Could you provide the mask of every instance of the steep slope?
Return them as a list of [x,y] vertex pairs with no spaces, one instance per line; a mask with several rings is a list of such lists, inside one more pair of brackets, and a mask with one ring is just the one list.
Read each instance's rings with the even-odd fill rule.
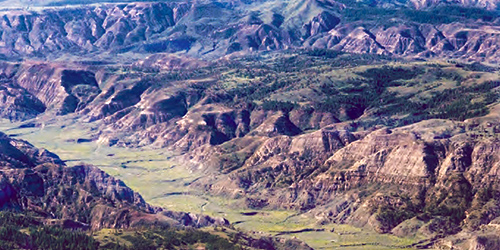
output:
[[[223,218],[215,218],[204,215],[164,210],[147,204],[141,196],[129,188],[121,181],[90,165],[78,165],[68,168],[58,156],[46,150],[37,148],[25,141],[13,139],[0,132],[0,212],[2,247],[21,249],[44,248],[63,249],[72,248],[99,249],[134,249],[147,247],[154,248],[176,248],[202,244],[213,247],[227,249],[238,249],[242,246],[254,249],[312,249],[300,241],[268,236],[254,236],[229,228],[229,222]],[[209,226],[221,227],[223,231],[218,233],[203,231],[195,229]],[[105,229],[115,229],[115,234],[101,238],[101,234],[107,234]],[[93,234],[84,234],[88,230],[92,230]],[[112,242],[106,239],[113,236]]]
[[164,211],[160,208],[153,207],[146,203],[140,195],[129,188],[122,182],[92,166],[82,165],[67,168],[62,161],[55,155],[45,150],[41,150],[24,141],[11,139],[4,134],[1,134],[0,142],[1,176],[1,193],[0,206],[2,210],[33,212],[47,220],[73,221],[65,224],[84,229],[124,228],[153,225],[180,225],[200,227],[214,224],[226,225],[227,221],[220,219],[213,219],[207,216],[201,218],[197,215],[178,212]]
[[466,0],[458,1],[445,1],[437,0],[427,1],[413,0],[411,1],[410,1],[415,8],[422,8],[429,7],[442,4],[458,4],[461,6],[468,7],[472,7],[485,8],[491,10],[497,10],[498,8],[499,1],[495,0],[480,0],[470,1]]
[[[496,46],[498,38],[498,12],[468,7],[477,6],[495,10],[496,2],[468,2],[445,5],[440,2],[415,2],[418,9],[396,5],[375,7],[370,3],[347,3],[313,0],[296,2],[292,1],[269,0],[252,2],[236,1],[217,1],[135,3],[118,4],[106,3],[91,5],[70,5],[66,7],[43,7],[32,10],[3,10],[0,14],[3,18],[0,26],[3,32],[0,38],[0,52],[6,60],[21,59],[25,57],[47,59],[63,59],[75,57],[91,63],[124,62],[133,63],[147,55],[158,53],[178,53],[197,58],[216,59],[229,55],[245,55],[260,51],[271,51],[302,48],[327,48],[345,52],[405,55],[424,57],[448,57],[470,59],[495,63],[499,60]],[[115,57],[115,53],[124,56]]]
[[[17,69],[15,76],[11,76],[10,80],[12,84],[17,85],[22,89],[34,96],[42,105],[52,112],[61,115],[72,113],[83,110],[101,91],[95,78],[94,73],[82,70],[68,70],[56,64],[44,63],[26,63]],[[25,103],[33,109],[41,110],[34,104]],[[6,64],[2,68],[7,71],[13,64]],[[13,65],[19,66],[17,63]]]
[[[441,237],[459,244],[469,237],[476,247],[496,244],[496,238],[478,229],[487,229],[495,235],[499,217],[498,101],[500,84],[498,68],[477,62],[498,63],[498,12],[467,7],[478,6],[494,9],[495,1],[462,2],[448,5],[440,1],[360,3],[312,0],[308,1],[276,1],[198,1],[192,2],[100,4],[2,11],[0,51],[6,61],[0,67],[0,115],[11,120],[38,119],[20,126],[27,127],[46,122],[58,122],[54,115],[96,125],[89,138],[107,146],[164,148],[176,154],[175,160],[204,176],[186,185],[200,194],[218,195],[236,200],[246,208],[296,210],[312,217],[320,223],[346,223],[400,236],[423,237],[422,247],[440,244]],[[22,141],[9,139],[2,135],[2,172],[0,200],[2,208],[36,212],[46,219],[68,220],[83,228],[128,228],[141,225],[160,224],[203,226],[228,223],[214,218],[153,208],[121,182],[90,166],[64,167],[60,160],[48,152],[39,150]],[[442,62],[432,58],[460,59]]]
[[474,1],[466,0],[455,1],[443,0],[415,0],[405,1],[383,0],[377,1],[359,1],[372,6],[386,7],[406,7],[418,9],[423,9],[435,7],[440,6],[450,6],[448,7],[458,6],[468,8],[482,8],[490,10],[496,10],[499,3],[499,0],[472,0]]
[[46,108],[44,104],[34,96],[20,86],[13,84],[11,80],[7,79],[2,79],[0,87],[0,99],[2,100],[0,113],[0,117],[8,119],[12,121],[24,120],[34,118],[41,113],[45,112]]
[[[346,58],[319,60],[307,67],[308,56],[304,54],[294,60],[288,58],[290,65],[301,65],[296,71],[310,70],[311,75],[318,74],[318,78],[310,77],[298,78],[293,68],[274,72],[269,69],[274,63],[281,65],[284,59],[280,57],[261,62],[268,68],[258,68],[253,64],[251,70],[235,73],[239,82],[246,73],[253,83],[236,85],[222,89],[216,80],[207,80],[203,74],[196,75],[202,79],[167,81],[143,92],[141,99],[124,117],[114,116],[113,133],[103,132],[101,138],[115,138],[119,145],[144,145],[166,147],[182,154],[178,160],[198,171],[204,171],[208,175],[191,184],[194,189],[243,201],[248,208],[293,209],[314,214],[319,221],[347,223],[369,227],[383,233],[393,231],[399,235],[424,234],[433,245],[437,238],[455,234],[463,228],[474,232],[482,225],[487,225],[498,217],[497,200],[498,131],[497,109],[499,84],[495,69],[477,64],[404,63],[397,66],[365,66],[348,68],[352,74],[345,78],[332,78],[344,70],[324,69]],[[168,104],[169,112],[183,111],[167,120],[142,119],[145,130],[127,138],[117,130],[127,134],[136,129],[134,115],[149,109],[154,92],[160,95],[171,94],[167,100],[183,100]],[[411,232],[401,232],[406,224],[418,223]],[[281,101],[283,97],[291,96],[296,103]],[[274,81],[274,73],[279,74],[283,82]],[[230,85],[231,79],[226,72],[224,83]],[[191,87],[179,91],[177,84]],[[173,95],[172,89],[184,93]],[[477,204],[490,204],[486,209]],[[245,104],[245,100],[254,100],[252,104]],[[286,76],[294,80],[287,83]]]
[[[308,213],[321,223],[346,223],[375,230],[382,233],[390,232],[399,236],[418,236],[428,240],[421,245],[462,244],[460,240],[477,236],[485,241],[477,244],[496,244],[498,237],[481,236],[480,227],[483,233],[497,233],[496,224],[500,213],[498,209],[499,179],[498,175],[499,159],[498,155],[499,145],[498,135],[500,124],[491,120],[471,119],[464,123],[441,120],[430,120],[395,129],[382,128],[366,134],[334,129],[320,131],[295,137],[279,136],[265,140],[248,153],[249,146],[231,150],[216,149],[214,155],[204,154],[209,160],[203,158],[204,166],[221,166],[223,175],[206,177],[192,184],[211,193],[244,200],[247,206],[253,208],[295,209]],[[248,158],[240,163],[227,156],[245,157],[245,151]],[[233,141],[232,144],[240,146],[249,143]],[[457,233],[443,241],[436,240]],[[226,143],[223,148],[232,147]]]

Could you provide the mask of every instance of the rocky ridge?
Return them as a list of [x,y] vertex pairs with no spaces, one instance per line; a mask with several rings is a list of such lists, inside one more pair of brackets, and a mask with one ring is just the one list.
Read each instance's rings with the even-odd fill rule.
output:
[[[70,168],[56,155],[46,150],[37,148],[25,141],[11,138],[0,132],[0,210],[23,214],[31,219],[33,223],[41,223],[46,227],[56,227],[73,231],[98,231],[102,229],[122,229],[134,232],[133,230],[152,230],[164,228],[183,229],[201,228],[211,226],[229,227],[230,223],[225,218],[216,218],[205,215],[165,210],[159,207],[152,206],[145,202],[141,195],[127,187],[123,182],[112,177],[94,166],[81,164]],[[290,247],[297,249],[312,249],[304,243],[299,241],[268,236],[258,237],[246,235],[240,232],[240,238],[230,244],[240,244],[257,249],[286,249]],[[13,240],[8,238],[6,242]]]
[[[326,48],[344,52],[385,54],[405,56],[464,58],[494,63],[498,61],[497,45],[498,35],[497,14],[493,11],[478,11],[463,15],[452,11],[445,13],[433,13],[433,3],[418,2],[419,10],[408,9],[408,16],[390,16],[382,6],[373,13],[360,18],[365,8],[333,1],[310,0],[299,3],[275,1],[253,2],[199,2],[103,4],[61,7],[47,7],[37,11],[15,10],[2,11],[3,20],[0,25],[3,31],[0,40],[0,52],[5,59],[22,58],[26,56],[42,58],[59,58],[65,55],[84,56],[95,63],[115,60],[106,53],[131,54],[178,53],[196,58],[215,59],[230,55],[248,54],[257,51],[270,51],[301,48]],[[464,6],[478,6],[492,8],[496,3],[471,3],[460,4]],[[269,10],[268,5],[277,6]]]
[[[81,122],[95,122],[100,127],[91,139],[112,146],[167,148],[181,155],[177,159],[193,170],[204,172],[205,176],[190,185],[197,190],[238,199],[251,208],[292,209],[311,214],[321,222],[347,223],[401,236],[425,235],[430,245],[447,236],[476,238],[470,243],[476,246],[495,244],[495,237],[474,234],[482,228],[495,229],[499,218],[498,154],[498,69],[480,64],[424,62],[425,67],[400,57],[438,57],[497,62],[497,17],[486,11],[463,24],[456,19],[438,23],[402,19],[398,16],[383,24],[376,19],[357,20],[346,12],[351,6],[331,1],[305,1],[284,5],[283,12],[234,11],[249,3],[233,2],[184,4],[142,3],[93,5],[67,8],[52,8],[41,11],[7,11],[4,18],[3,53],[10,59],[19,56],[58,58],[55,62],[4,62],[0,68],[3,103],[2,117],[16,121],[40,116],[76,114]],[[91,167],[61,168],[61,163],[48,152],[39,152],[22,142],[5,139],[4,165],[11,171],[4,174],[5,208],[47,211],[45,215],[81,222],[93,228],[134,226],[143,223],[167,223],[193,225],[197,215],[161,211],[151,207],[120,182]],[[125,55],[141,54],[142,60],[129,65],[116,65],[97,56],[107,52]],[[77,190],[29,190],[26,186],[40,187],[40,179],[54,187],[62,186],[58,179],[77,182]],[[88,55],[92,60],[64,64],[56,61],[65,54]],[[62,210],[58,208],[67,201],[66,195],[76,198],[78,205]],[[410,66],[379,66],[395,59]],[[203,217],[204,225],[226,222]],[[24,200],[12,195],[18,192],[35,198]],[[22,176],[28,183],[17,186],[15,176]],[[271,60],[273,50],[288,50]],[[6,144],[21,145],[28,155]],[[41,24],[57,27],[46,32]],[[211,63],[199,59],[222,58]],[[103,214],[113,214],[110,220]]]
[[149,206],[140,195],[129,188],[121,181],[112,177],[95,167],[87,165],[80,165],[73,167],[68,167],[54,154],[48,151],[35,148],[26,141],[10,139],[6,134],[1,134],[0,142],[1,148],[1,170],[0,209],[5,210],[32,212],[52,223],[58,220],[65,221],[70,221],[74,223],[65,223],[80,229],[89,229],[98,230],[104,228],[131,228],[142,226],[164,225],[201,227],[211,225],[228,225],[227,220],[179,212],[165,211],[161,208]]

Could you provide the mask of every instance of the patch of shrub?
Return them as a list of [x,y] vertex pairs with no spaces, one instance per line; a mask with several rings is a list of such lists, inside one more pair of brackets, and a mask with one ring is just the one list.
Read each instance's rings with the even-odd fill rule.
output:
[[286,101],[264,100],[262,104],[262,108],[267,111],[269,110],[276,111],[282,111],[286,113],[287,113],[298,107],[297,103],[294,103]]
[[376,219],[380,222],[382,226],[381,229],[383,232],[387,232],[402,222],[416,215],[411,211],[409,211],[405,209],[400,209],[388,207],[379,207],[379,208],[376,214]]

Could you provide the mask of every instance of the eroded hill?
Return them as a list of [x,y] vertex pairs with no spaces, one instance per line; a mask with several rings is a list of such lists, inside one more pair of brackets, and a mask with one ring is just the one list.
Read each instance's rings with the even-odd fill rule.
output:
[[[0,117],[15,121],[30,120],[19,127],[43,127],[47,124],[57,124],[59,119],[70,119],[76,124],[92,124],[92,130],[83,138],[74,138],[75,142],[95,142],[104,146],[165,149],[176,154],[175,160],[200,177],[184,185],[199,193],[228,198],[247,208],[296,210],[319,223],[346,223],[404,237],[423,239],[411,246],[426,247],[445,245],[484,247],[498,245],[499,198],[498,174],[499,160],[499,124],[498,14],[495,1],[478,1],[450,4],[439,1],[380,2],[278,1],[225,1],[110,3],[65,6],[54,2],[51,7],[2,9],[0,52],[5,60],[0,65]],[[150,206],[121,182],[92,167],[83,165],[66,169],[58,158],[47,152],[35,149],[23,141],[11,140],[4,136],[5,192],[4,207],[43,212],[48,216],[80,222],[84,226],[98,229],[104,227],[125,228],[146,222],[194,224],[193,214],[167,212]],[[218,221],[204,216],[203,223],[210,226]],[[20,199],[17,194],[26,194],[29,199]]]
[[[66,166],[58,156],[46,150],[36,148],[24,140],[12,139],[2,133],[0,139],[0,210],[0,222],[0,247],[7,249],[41,249],[45,248],[62,249],[131,249],[158,248],[181,249],[194,246],[233,249],[249,248],[254,249],[311,249],[306,245],[298,241],[272,237],[256,237],[228,228],[229,222],[222,218],[214,218],[204,215],[171,211],[149,205],[140,195],[129,188],[121,181],[114,178],[93,166],[87,165]],[[220,227],[221,232],[199,229],[209,227]],[[115,233],[107,233],[112,228]]]
[[341,1],[294,1],[270,0],[266,1],[223,1],[110,3],[80,5],[76,4],[28,9],[22,8],[7,8],[2,11],[0,54],[7,60],[21,59],[27,56],[31,58],[66,60],[75,56],[84,57],[89,63],[132,62],[147,55],[164,52],[175,53],[197,58],[215,59],[230,55],[239,56],[264,51],[304,48],[316,48],[355,53],[371,53],[389,55],[428,57],[449,57],[480,61],[498,62],[498,12],[481,8],[495,9],[496,1],[473,1],[453,4],[440,1],[411,1],[406,4],[372,3]]
[[[33,120],[30,126],[42,126],[48,117],[65,114],[60,110],[70,110],[79,122],[94,123],[98,128],[85,139],[113,146],[165,148],[180,155],[175,159],[205,176],[189,184],[198,191],[239,200],[245,207],[261,209],[293,209],[313,215],[321,223],[347,223],[401,236],[425,235],[422,245],[436,244],[441,237],[467,232],[472,234],[485,225],[494,225],[499,212],[497,208],[498,125],[498,96],[500,84],[497,68],[475,63],[451,63],[398,60],[382,56],[345,54],[324,50],[314,50],[280,54],[271,54],[215,63],[182,70],[164,70],[145,66],[141,72],[136,64],[129,67],[136,72],[110,66],[96,66],[20,63],[4,63],[2,76],[20,88],[31,87],[27,92],[49,108],[38,120]],[[78,89],[86,89],[96,94],[74,105],[66,101]]]

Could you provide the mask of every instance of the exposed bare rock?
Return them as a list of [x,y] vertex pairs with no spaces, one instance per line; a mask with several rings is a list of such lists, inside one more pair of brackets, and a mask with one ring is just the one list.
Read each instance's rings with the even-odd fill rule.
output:
[[[206,64],[191,58],[219,59],[229,54],[246,55],[258,51],[268,51],[295,48],[327,48],[345,52],[360,53],[392,54],[409,56],[466,58],[479,61],[498,62],[498,26],[493,17],[482,17],[486,20],[469,20],[467,16],[461,16],[455,21],[437,25],[424,19],[416,21],[387,18],[382,26],[371,20],[350,21],[349,11],[356,10],[357,6],[345,5],[335,1],[309,0],[298,2],[275,1],[249,2],[222,1],[214,2],[199,2],[100,4],[79,6],[75,5],[67,8],[49,8],[33,11],[22,10],[2,11],[3,20],[0,24],[3,32],[0,38],[0,52],[5,58],[16,59],[25,57],[60,58],[69,55],[96,58],[103,52],[123,53],[136,52],[148,55],[147,59],[140,57],[140,62],[130,59],[135,66],[145,66],[155,69],[176,69],[181,65],[189,67],[198,67]],[[402,8],[406,10],[421,9],[424,18],[436,6],[447,5],[496,9],[498,0],[465,1],[457,2],[431,0],[427,1],[412,1],[407,4],[390,1],[362,3],[368,5],[378,5],[382,8]],[[182,56],[158,55],[150,55],[154,53],[176,53]],[[277,8],[268,8],[274,4]]]
[[3,24],[4,31],[3,42],[6,45],[2,48],[9,53],[35,54],[41,52],[72,51],[91,51],[97,48],[109,49],[144,41],[153,35],[161,32],[174,24],[176,5],[172,8],[163,3],[144,4],[138,3],[124,6],[110,5],[104,5],[97,7],[80,7],[84,9],[74,9],[79,7],[48,9],[42,13],[30,12],[6,12]]
[[45,112],[46,108],[44,104],[38,99],[27,91],[14,83],[9,79],[0,80],[0,98],[1,102],[0,115],[2,118],[6,118],[12,121],[24,120],[28,119],[33,118],[42,113]]
[[305,24],[304,25],[303,29],[305,30],[305,36],[307,37],[316,35],[322,33],[327,32],[334,28],[340,21],[341,20],[337,17],[328,12],[322,12],[311,20],[309,23]]
[[[495,136],[477,137],[477,127],[470,131],[464,123],[442,120],[430,120],[409,126],[393,129],[381,129],[365,134],[354,134],[343,131],[327,129],[297,136],[277,136],[267,139],[256,137],[250,141],[256,145],[251,149],[240,145],[249,144],[249,138],[240,144],[233,141],[226,143],[225,147],[237,147],[230,151],[216,149],[205,155],[209,159],[221,159],[212,165],[221,167],[226,176],[207,177],[192,184],[213,193],[238,198],[245,194],[247,206],[255,208],[264,207],[309,210],[325,220],[372,228],[380,232],[392,232],[402,236],[424,234],[434,238],[438,233],[453,234],[458,232],[455,223],[463,221],[472,228],[489,223],[500,214],[495,196],[499,186],[497,170],[500,165],[498,156],[499,142]],[[452,205],[471,215],[464,220],[465,216],[457,221],[449,223],[450,218],[440,216],[439,212],[430,212],[429,218],[414,216],[433,207],[452,209]],[[229,165],[224,164],[231,152],[244,157],[243,161],[230,161]],[[483,192],[494,192],[488,196]],[[401,193],[392,193],[394,189]]]
[[[46,111],[61,115],[75,113],[86,122],[96,122],[99,127],[94,136],[101,143],[118,146],[167,148],[177,153],[184,164],[207,175],[191,184],[197,190],[229,196],[252,208],[275,208],[308,211],[323,222],[348,223],[402,236],[421,234],[432,237],[458,233],[462,227],[478,230],[481,226],[494,225],[500,214],[500,180],[498,106],[490,106],[498,101],[498,82],[479,83],[496,77],[496,68],[463,70],[463,63],[417,63],[412,68],[404,66],[406,57],[454,58],[497,63],[500,28],[493,17],[456,18],[440,24],[398,16],[389,20],[359,20],[348,11],[359,10],[334,1],[309,0],[305,1],[279,1],[279,8],[268,8],[269,1],[198,1],[192,2],[103,4],[2,12],[0,23],[0,52],[5,59],[33,58],[50,59],[44,62],[1,63],[0,75],[5,81],[0,84],[1,116],[14,120],[33,118]],[[2,174],[0,180],[0,207],[38,211],[48,217],[80,222],[94,228],[108,227],[123,228],[154,222],[195,226],[228,222],[198,215],[165,211],[147,205],[142,198],[119,181],[90,166],[64,167],[60,159],[47,151],[35,149],[27,143],[2,137],[0,141]],[[419,111],[449,97],[454,100],[439,105],[453,107],[465,104],[466,114],[483,115],[490,109],[490,115],[464,121],[438,120],[417,121],[446,115],[446,107]],[[374,58],[398,58],[402,64],[391,71],[377,65],[337,70],[344,65],[356,64],[371,57],[341,53],[388,55]],[[477,248],[495,246],[496,242],[478,238],[470,242]],[[466,6],[495,7],[496,1],[460,2]],[[392,80],[391,76],[420,70],[422,76]],[[83,57],[89,60],[67,65],[49,61]],[[440,1],[414,1],[415,6],[420,9],[444,3]],[[262,104],[270,100],[286,100],[268,109]],[[398,6],[405,11],[404,3],[385,2],[374,5]],[[359,72],[363,67],[382,69],[380,73],[367,70],[365,76]],[[486,88],[482,93],[467,94],[473,87]],[[289,50],[278,56],[267,51]],[[390,109],[391,115],[379,115],[385,108]],[[303,68],[310,79],[301,78]],[[268,242],[255,243],[266,247]]]
[[498,0],[462,0],[458,1],[438,0],[412,0],[410,1],[413,6],[418,9],[423,8],[430,7],[442,4],[458,4],[465,7],[474,7],[485,8],[491,10],[496,10],[499,3]]
[[84,109],[100,92],[100,90],[94,74],[92,72],[84,71],[64,70],[61,74],[61,85],[64,89],[68,95],[64,100],[61,108],[59,114],[63,115]]
[[[237,195],[239,191],[244,190],[249,193],[260,192],[267,189],[272,190],[296,185],[299,180],[315,171],[316,166],[327,159],[329,155],[356,139],[356,136],[346,131],[324,129],[313,133],[292,137],[282,135],[267,139],[258,137],[240,141],[232,141],[222,145],[226,147],[235,146],[239,149],[225,153],[223,149],[215,149],[215,154],[205,154],[212,161],[216,158],[220,161],[211,162],[213,166],[221,166],[223,171],[230,171],[236,168],[236,171],[230,172],[229,179],[223,178],[216,180],[203,180],[193,185],[200,185],[211,184],[204,186],[212,192],[220,194]],[[293,208],[307,208],[313,206],[314,199],[306,200],[299,204],[295,203],[302,196],[285,192],[276,195],[281,197],[264,202],[266,206]],[[234,153],[245,160],[236,162],[229,156]],[[266,197],[266,195],[260,195],[257,197]],[[209,163],[204,167],[211,167]]]
[[97,103],[89,114],[91,115],[91,120],[95,120],[99,119],[108,118],[106,122],[111,123],[115,122],[120,119],[131,111],[133,106],[141,101],[141,96],[152,84],[147,80],[138,80],[140,81],[133,82],[130,86],[124,87],[120,90],[116,90],[113,87],[106,92],[103,97],[107,99],[104,103]]
[[319,112],[312,109],[301,109],[299,110],[292,110],[289,115],[290,121],[303,130],[314,129],[319,129],[335,123],[340,122],[340,121],[336,116],[331,113],[325,112]]
[[59,65],[43,64],[35,64],[27,63],[22,65],[13,79],[18,84],[28,92],[37,98],[50,110],[62,115],[83,110],[100,92],[100,89],[93,73],[88,71],[80,70],[69,70]]
[[334,45],[333,49],[347,52],[356,53],[365,53],[382,54],[386,54],[386,48],[377,41],[377,37],[368,30],[364,28],[358,27],[341,40],[341,41]]
[[126,228],[153,225],[178,225],[198,227],[213,225],[229,225],[228,220],[197,215],[178,212],[164,211],[160,208],[148,205],[141,196],[129,188],[121,181],[112,177],[95,167],[86,165],[81,165],[67,168],[57,156],[47,151],[38,149],[24,141],[11,139],[4,134],[0,134],[0,208],[35,212],[47,219],[53,219],[65,221],[71,221],[85,228],[99,229],[104,228]]
[[391,53],[396,54],[417,54],[425,50],[425,44],[426,38],[422,36],[421,32],[418,26],[399,26],[397,27],[391,27],[385,30],[377,31],[374,35],[378,38],[377,40],[385,49]]
[[385,8],[392,7],[401,7],[403,6],[411,8],[424,10],[429,8],[446,6],[451,7],[458,6],[468,8],[482,8],[490,10],[496,10],[498,5],[498,0],[460,0],[456,1],[446,0],[412,0],[405,2],[401,2],[390,0],[381,1],[379,0],[373,1],[361,1],[372,6],[385,7]]
[[[176,130],[185,131],[180,133],[173,131],[169,131],[163,135],[165,145],[172,145],[172,148],[180,149],[185,152],[203,145],[219,145],[237,136],[237,134],[245,133],[246,131],[245,127],[248,127],[248,120],[238,119],[238,116],[241,117],[241,112],[239,116],[235,111],[215,105],[210,105],[207,107],[191,109],[181,120],[176,122]],[[177,140],[171,140],[172,136],[176,136],[181,135],[182,137]]]
[[395,235],[401,237],[408,237],[415,236],[420,228],[425,224],[425,222],[416,218],[412,218],[412,219],[407,220],[397,226],[393,229],[390,231]]
[[400,25],[396,25],[388,27],[376,27],[369,29],[361,27],[356,27],[351,24],[340,25],[327,33],[323,33],[322,35],[306,41],[306,45],[318,48],[329,48],[346,52],[361,53],[393,54],[400,55],[418,55],[426,57],[436,57],[441,56],[463,58],[469,60],[485,60],[493,63],[497,62],[497,45],[498,34],[496,26],[478,26],[466,24],[452,23],[435,26],[427,24]]
[[282,114],[278,113],[278,114],[271,116],[252,132],[253,135],[263,135],[271,137],[278,135],[286,135],[293,136],[301,133],[301,130],[294,124],[290,120],[288,114]]

